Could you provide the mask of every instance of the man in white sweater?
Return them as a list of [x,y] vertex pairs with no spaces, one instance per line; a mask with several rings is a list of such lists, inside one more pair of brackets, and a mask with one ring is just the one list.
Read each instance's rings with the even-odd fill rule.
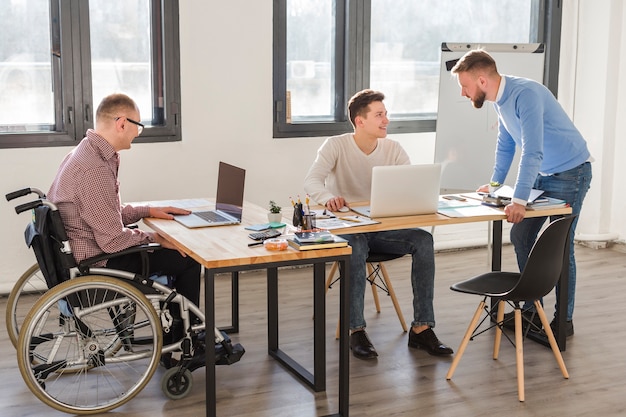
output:
[[[410,159],[399,143],[386,138],[389,121],[382,93],[368,89],[357,93],[349,100],[348,113],[354,132],[328,138],[319,149],[316,158],[305,179],[305,190],[317,203],[325,206],[328,210],[337,211],[352,202],[370,201],[372,168],[376,166],[410,164]],[[439,340],[432,329],[435,325],[433,304],[435,263],[432,235],[421,229],[399,230],[343,235],[349,242],[353,250],[350,262],[351,293],[350,320],[350,346],[355,357],[362,359],[372,359],[379,356],[365,331],[366,324],[363,313],[366,282],[366,262],[369,252],[400,254],[412,254],[411,282],[413,291],[413,305],[414,315],[408,340],[409,347],[422,348],[432,355],[450,355],[454,351]]]

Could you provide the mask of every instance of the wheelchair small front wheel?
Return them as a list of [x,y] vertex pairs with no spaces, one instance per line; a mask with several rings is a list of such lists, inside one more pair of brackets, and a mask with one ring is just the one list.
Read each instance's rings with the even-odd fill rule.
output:
[[191,371],[187,369],[182,370],[178,367],[174,367],[167,370],[164,374],[161,380],[161,387],[164,394],[169,398],[175,400],[181,399],[188,395],[192,388],[193,384],[193,379]]

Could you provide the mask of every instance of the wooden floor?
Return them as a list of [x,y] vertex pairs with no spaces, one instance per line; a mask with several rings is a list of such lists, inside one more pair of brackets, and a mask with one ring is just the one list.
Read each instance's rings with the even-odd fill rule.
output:
[[[374,310],[370,291],[366,295],[366,316],[369,334],[380,355],[374,362],[351,359],[350,416],[469,416],[505,414],[511,416],[625,416],[626,328],[621,321],[626,310],[624,300],[626,292],[626,254],[610,249],[593,249],[577,246],[578,266],[577,306],[574,320],[576,334],[568,339],[567,350],[563,355],[570,374],[570,380],[563,379],[550,350],[531,341],[525,343],[526,402],[517,401],[514,347],[503,342],[499,361],[491,360],[491,332],[471,342],[452,380],[444,379],[450,363],[450,358],[438,358],[407,347],[407,336],[402,330],[389,298],[381,297],[382,311],[379,315]],[[327,392],[313,393],[267,355],[265,282],[263,273],[254,272],[241,275],[241,332],[232,338],[245,347],[246,353],[238,364],[217,367],[218,393],[218,414],[222,416],[321,416],[337,410],[337,358],[338,342],[334,339],[337,311],[338,288],[331,289],[328,296],[327,331]],[[475,297],[450,291],[449,286],[454,282],[489,269],[485,248],[455,252],[438,253],[435,296],[436,334],[456,350],[479,299]],[[311,346],[312,324],[311,269],[280,271],[281,316],[281,347],[308,366],[312,363]],[[110,416],[151,416],[199,417],[204,415],[204,367],[194,372],[194,385],[190,396],[177,401],[168,400],[161,392],[159,381],[164,369],[159,369],[147,387],[129,403],[105,415]],[[28,390],[17,369],[14,351],[3,327],[0,336],[0,370],[1,416],[65,416],[40,402]],[[410,257],[387,263],[407,321],[412,317],[411,294],[408,276]],[[228,299],[219,299],[217,306],[219,320],[227,322]],[[510,246],[504,248],[503,269],[514,270],[512,250]],[[550,295],[545,301],[547,316],[553,315],[554,297]],[[219,278],[218,293],[227,293],[227,279]],[[7,298],[0,298],[0,306],[5,309]]]

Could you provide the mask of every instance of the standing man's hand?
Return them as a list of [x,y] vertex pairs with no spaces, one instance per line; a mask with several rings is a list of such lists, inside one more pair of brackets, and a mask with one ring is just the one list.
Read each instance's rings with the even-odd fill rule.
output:
[[526,207],[523,205],[515,203],[511,203],[505,207],[504,211],[507,216],[507,221],[510,223],[519,223],[525,218]]

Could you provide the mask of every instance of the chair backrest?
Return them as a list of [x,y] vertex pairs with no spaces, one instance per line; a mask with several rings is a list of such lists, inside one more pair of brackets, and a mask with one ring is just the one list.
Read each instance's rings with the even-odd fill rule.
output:
[[40,269],[46,280],[49,289],[64,281],[70,279],[70,269],[76,266],[76,262],[71,251],[66,233],[58,210],[50,203],[42,201],[40,206],[33,208],[33,220],[28,225],[25,231],[26,244],[33,249]]
[[505,298],[514,301],[533,301],[541,298],[550,292],[558,282],[565,261],[569,256],[569,237],[572,224],[576,216],[572,215],[558,219],[549,224],[536,241],[532,249],[524,269],[516,286]]

